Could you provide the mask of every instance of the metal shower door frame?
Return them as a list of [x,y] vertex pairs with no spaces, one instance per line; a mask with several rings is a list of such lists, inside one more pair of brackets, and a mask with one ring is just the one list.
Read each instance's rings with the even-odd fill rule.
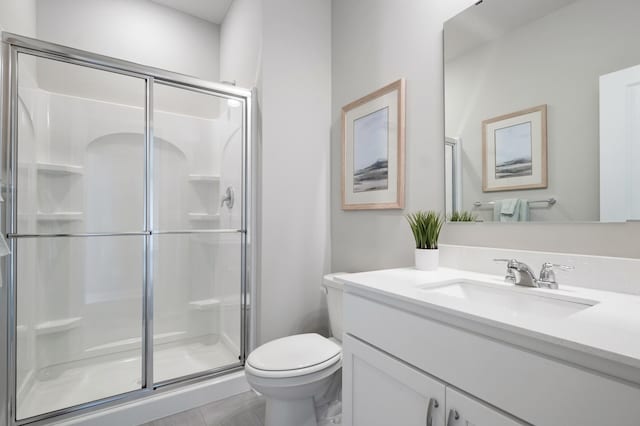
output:
[[[0,47],[0,133],[2,140],[0,181],[2,185],[5,206],[0,206],[0,227],[2,234],[8,241],[12,254],[1,260],[0,305],[0,377],[6,377],[5,383],[0,383],[0,423],[6,419],[8,426],[20,426],[25,424],[44,425],[53,419],[58,420],[146,397],[154,394],[211,378],[241,369],[249,350],[253,310],[249,307],[250,294],[254,288],[256,246],[253,231],[256,221],[252,201],[256,198],[253,189],[255,176],[253,172],[255,157],[255,135],[252,129],[254,123],[255,91],[202,80],[188,76],[9,33],[3,32]],[[144,237],[143,311],[142,328],[142,385],[140,389],[21,420],[16,420],[16,286],[17,255],[15,251],[17,239],[44,237],[93,237],[135,235]],[[144,81],[145,89],[144,230],[140,232],[55,234],[19,234],[17,228],[17,150],[18,54],[24,54],[138,78]],[[241,327],[240,358],[238,363],[161,382],[153,383],[153,265],[152,255],[153,235],[177,233],[241,233],[241,239]],[[241,102],[243,110],[241,221],[240,229],[223,229],[153,232],[153,90],[156,83]]]

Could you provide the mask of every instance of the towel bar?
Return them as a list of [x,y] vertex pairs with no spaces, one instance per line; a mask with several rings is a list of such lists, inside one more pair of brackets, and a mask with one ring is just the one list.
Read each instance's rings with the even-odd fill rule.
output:
[[[547,203],[549,207],[554,205],[557,201],[555,198],[547,198],[549,199],[535,200],[530,200],[529,199],[528,204],[537,203]],[[477,201],[472,204],[476,207],[480,207],[483,205],[493,205],[496,203],[493,201],[487,202],[483,202]]]

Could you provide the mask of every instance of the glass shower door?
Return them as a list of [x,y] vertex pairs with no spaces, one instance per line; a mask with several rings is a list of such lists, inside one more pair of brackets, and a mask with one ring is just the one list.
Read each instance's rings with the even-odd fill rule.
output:
[[6,337],[0,334],[8,359],[0,367],[7,391],[0,394],[9,424],[43,423],[57,416],[100,409],[104,403],[149,397],[165,385],[226,372],[241,367],[248,337],[246,294],[251,279],[247,196],[250,178],[250,92],[10,34],[7,38],[8,67],[1,67],[4,91],[2,153],[8,155],[4,193],[2,232],[7,236],[11,251],[1,267],[7,285],[0,286],[0,301],[8,307],[0,322],[8,322]]
[[17,156],[13,161],[14,217],[11,232],[15,250],[14,268],[16,300],[15,392],[16,418],[20,420],[140,389],[144,384],[142,360],[145,253],[145,109],[146,79],[20,53],[18,57],[16,138]]
[[186,87],[156,83],[154,87],[154,130],[152,164],[153,176],[153,236],[152,245],[154,325],[153,368],[155,383],[167,383],[179,378],[220,370],[240,363],[241,345],[242,235],[242,196],[243,114],[239,104],[203,91],[195,91]]

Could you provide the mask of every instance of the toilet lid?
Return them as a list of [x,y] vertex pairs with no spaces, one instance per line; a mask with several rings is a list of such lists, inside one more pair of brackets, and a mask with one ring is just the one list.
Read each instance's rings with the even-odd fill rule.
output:
[[252,367],[256,369],[268,371],[280,371],[304,369],[321,364],[341,354],[341,347],[332,341],[318,334],[310,333],[290,336],[274,340],[264,344],[253,351],[247,359],[247,363]]

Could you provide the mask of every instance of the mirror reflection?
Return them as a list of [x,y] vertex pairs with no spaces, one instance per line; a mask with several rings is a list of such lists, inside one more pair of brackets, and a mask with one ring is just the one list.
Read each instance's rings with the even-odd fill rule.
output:
[[445,132],[446,210],[450,220],[513,222],[601,221],[614,222],[640,219],[640,168],[632,166],[640,163],[640,51],[629,47],[640,35],[637,19],[640,14],[640,2],[633,0],[614,0],[607,2],[592,0],[483,0],[445,23]]

